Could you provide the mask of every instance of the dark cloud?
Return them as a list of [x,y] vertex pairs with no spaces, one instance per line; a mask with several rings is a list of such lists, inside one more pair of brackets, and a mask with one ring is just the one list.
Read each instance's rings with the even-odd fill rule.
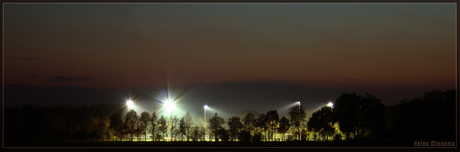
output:
[[12,59],[21,60],[36,60],[39,58],[31,57],[16,57],[18,58],[14,58]]
[[48,79],[48,81],[52,82],[57,81],[57,82],[62,81],[87,81],[91,79],[92,78],[82,78],[72,77],[68,77],[56,76],[56,77]]
[[92,78],[80,78],[76,79],[76,81],[87,81],[91,79]]
[[5,84],[4,87],[5,89],[14,88],[27,88],[36,87],[34,86],[26,85],[18,84]]
[[118,94],[112,90],[108,89],[103,90],[99,89],[91,89],[74,86],[48,87],[41,87],[28,85],[16,84],[5,84],[5,95],[4,102],[5,106],[14,106],[23,104],[28,103],[32,104],[37,103],[44,105],[48,104],[52,105],[75,104],[80,105],[84,104],[88,105],[90,104],[97,103],[96,104],[104,102],[109,103],[115,103],[118,101],[122,102],[117,97]]
[[15,72],[21,70],[21,68],[4,68],[5,71]]
[[35,75],[31,75],[31,78],[43,78],[41,76]]
[[51,82],[58,81],[56,82],[61,81],[72,81],[76,78],[74,77],[66,77],[59,76],[55,77],[47,80]]
[[365,79],[356,78],[342,77],[337,77],[339,78],[335,78],[340,81],[357,82],[362,82],[367,80]]

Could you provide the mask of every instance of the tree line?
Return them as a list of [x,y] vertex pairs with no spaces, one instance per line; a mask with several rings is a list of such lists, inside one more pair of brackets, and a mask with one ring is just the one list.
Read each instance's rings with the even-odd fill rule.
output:
[[251,113],[247,113],[240,117],[234,116],[226,120],[216,114],[208,120],[193,121],[188,111],[183,117],[173,116],[167,117],[154,112],[143,112],[139,114],[135,110],[130,110],[124,115],[120,110],[121,104],[109,104],[73,106],[74,105],[47,106],[41,107],[37,105],[33,106],[29,104],[13,107],[5,107],[5,140],[13,140],[50,141],[54,140],[65,141],[135,141],[198,141],[204,141],[206,137],[219,141],[259,142],[264,141],[308,140],[319,141],[370,141],[374,142],[391,141],[402,142],[420,140],[455,141],[455,90],[426,92],[422,97],[417,97],[410,100],[406,99],[393,106],[386,106],[375,96],[368,94],[344,93],[335,100],[333,107],[325,106],[314,112],[307,121],[307,111],[300,105],[296,105],[289,108],[288,115],[280,117],[276,110],[271,110],[256,116]]

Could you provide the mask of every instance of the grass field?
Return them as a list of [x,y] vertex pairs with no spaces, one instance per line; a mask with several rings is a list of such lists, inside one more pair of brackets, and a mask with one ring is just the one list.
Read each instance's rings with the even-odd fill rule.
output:
[[5,142],[5,147],[413,147],[413,143],[403,143],[385,142],[381,143],[359,142],[321,142],[315,141],[293,142],[257,142],[253,143],[237,142],[183,142],[179,141],[173,142],[130,142],[126,141],[122,142],[109,141],[103,142],[100,141],[94,142],[34,142],[17,141],[19,142]]

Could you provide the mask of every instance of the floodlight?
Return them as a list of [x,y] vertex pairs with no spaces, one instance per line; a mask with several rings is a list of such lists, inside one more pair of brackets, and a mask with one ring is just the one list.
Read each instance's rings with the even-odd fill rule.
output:
[[206,105],[204,105],[204,108],[207,109],[209,107]]
[[332,108],[333,107],[333,103],[331,102],[329,102],[327,106],[331,107]]
[[165,104],[165,106],[168,111],[172,111],[174,108],[174,102],[170,100],[167,100]]
[[130,100],[129,100],[126,102],[127,106],[133,106],[133,102]]

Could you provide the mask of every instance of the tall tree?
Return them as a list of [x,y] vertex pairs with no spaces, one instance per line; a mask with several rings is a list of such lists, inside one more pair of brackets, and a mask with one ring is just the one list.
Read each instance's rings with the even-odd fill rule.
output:
[[199,126],[202,128],[198,130],[201,132],[201,133],[199,137],[201,137],[201,141],[204,141],[206,138],[206,134],[208,133],[207,128],[207,123],[204,119],[200,117],[198,120],[198,122],[197,126]]
[[155,137],[157,122],[157,116],[155,111],[154,111],[151,116],[149,121],[151,129],[150,127],[150,133],[152,133],[152,141],[155,141],[156,137],[155,139],[156,135]]
[[135,110],[130,110],[126,115],[125,117],[125,121],[127,125],[129,130],[130,130],[131,137],[131,141],[133,141],[133,135],[135,132],[135,130],[137,126],[139,123],[139,119],[138,119],[139,117],[136,112]]
[[86,119],[85,119],[82,124],[82,130],[85,136],[91,140],[92,142],[95,139],[97,139],[99,132],[97,132],[98,130],[99,118],[90,117]]
[[178,133],[178,128],[177,130],[178,126],[179,120],[177,116],[175,114],[173,117],[172,115],[170,126],[170,131],[171,135],[170,139],[172,142],[173,137],[175,141],[177,139],[175,138],[177,133]]
[[[457,91],[453,89],[454,90],[441,91],[437,90],[425,92],[422,97],[414,98],[410,100],[404,100],[394,107],[395,113],[392,120],[395,122],[389,125],[393,135],[392,140],[404,142],[418,140],[453,141],[455,140],[456,118],[455,110],[456,104],[456,97]],[[385,113],[389,113],[387,110]]]
[[352,94],[348,93],[343,93],[337,100],[333,110],[338,121],[339,122],[340,130],[346,134],[348,140],[351,133],[356,140],[364,140],[362,139],[374,140],[377,132],[381,135],[385,128],[384,111],[384,106],[379,99],[374,96],[367,93],[363,96],[355,93]]
[[249,132],[250,135],[251,133],[254,128],[255,118],[254,114],[250,113],[247,113],[243,119],[243,121],[244,129]]
[[236,137],[242,129],[243,127],[242,121],[241,123],[241,118],[239,117],[231,117],[233,118],[229,118],[228,123],[228,124],[230,131],[232,142]]
[[327,106],[324,106],[319,110],[313,113],[307,124],[308,128],[310,131],[314,131],[322,134],[326,136],[326,139],[331,135],[333,134],[335,130],[333,127],[334,121],[334,117],[332,112],[332,108]]
[[108,116],[103,116],[98,125],[98,131],[103,137],[107,137],[107,141],[109,141],[110,136],[110,132],[109,128],[108,128],[110,124],[110,120]]
[[120,137],[123,142],[123,139],[127,137],[127,134],[130,132],[127,124],[125,123],[127,122],[123,122],[120,126]]
[[277,130],[279,126],[279,116],[277,112],[277,110],[271,110],[267,112],[266,116],[266,120],[268,129],[271,134],[272,142],[274,138],[273,137],[274,134]]
[[109,128],[114,130],[117,137],[117,138],[119,137],[119,133],[120,127],[123,122],[123,120],[120,114],[119,113],[115,113],[111,115],[110,120],[111,120],[110,123]]
[[157,122],[158,128],[158,130],[163,134],[163,138],[164,140],[164,136],[167,131],[168,125],[167,126],[167,121],[162,114],[160,118]]
[[290,126],[290,121],[288,120],[286,116],[283,116],[279,122],[279,125],[278,132],[283,134],[283,136],[284,138],[285,134],[289,129],[291,125]]
[[359,123],[360,125],[360,120],[361,102],[362,96],[355,93],[351,94],[352,93],[344,93],[338,98],[337,98],[333,108],[333,110],[336,116],[339,123],[340,129],[346,136],[348,141],[350,138],[350,134],[352,134],[355,138],[355,135],[360,134],[356,132],[361,129]]
[[224,142],[227,142],[229,139],[230,138],[228,132],[225,128],[221,127],[218,131],[220,136],[221,136],[221,140]]
[[189,141],[190,131],[190,130],[193,124],[192,119],[192,118],[189,112],[187,110],[187,113],[186,113],[184,121],[185,121],[185,126],[187,133],[186,131],[187,135],[187,141]]
[[215,142],[219,142],[218,141],[217,137],[219,132],[218,131],[219,128],[222,128],[222,125],[225,123],[223,118],[218,116],[217,117],[217,113],[215,113],[215,117],[214,115],[210,120],[209,118],[210,126],[212,129],[213,134],[214,132],[215,138]]
[[144,127],[140,125],[140,124],[139,122],[136,128],[135,127],[134,134],[136,135],[137,139],[137,141],[140,141],[139,138],[144,132],[142,132],[146,130],[145,129]]
[[180,119],[179,126],[179,133],[181,134],[181,138],[183,142],[184,137],[183,139],[184,135],[187,136],[186,128],[185,117],[183,117]]
[[247,130],[243,130],[240,132],[240,136],[239,140],[245,142],[251,142],[251,136],[250,132],[246,131]]
[[297,136],[299,140],[300,138],[300,131],[301,123],[302,125],[305,121],[306,117],[306,113],[302,106],[298,105],[296,105],[289,108],[288,115],[290,116],[291,120],[291,125],[297,128]]
[[143,113],[142,111],[140,118],[139,117],[140,123],[140,127],[144,129],[141,130],[141,132],[145,132],[145,142],[147,138],[147,131],[148,123],[150,122],[151,118],[150,114],[148,112],[144,111]]
[[263,134],[264,132],[263,136],[266,142],[266,135],[267,125],[267,121],[266,117],[267,118],[265,113],[261,113],[263,114],[259,114],[258,118],[257,116],[255,123],[256,121],[255,126],[261,129],[262,131],[263,129]]
[[369,133],[367,139],[373,141],[377,140],[382,141],[384,137],[383,137],[386,131],[386,123],[384,117],[385,105],[382,104],[380,99],[377,98],[377,97],[367,93],[363,96],[362,112],[362,116],[363,128]]
[[199,129],[203,127],[197,126],[193,126],[195,127],[191,127],[191,131],[190,134],[191,132],[192,141],[195,141],[200,138],[200,137],[202,133],[201,129]]

